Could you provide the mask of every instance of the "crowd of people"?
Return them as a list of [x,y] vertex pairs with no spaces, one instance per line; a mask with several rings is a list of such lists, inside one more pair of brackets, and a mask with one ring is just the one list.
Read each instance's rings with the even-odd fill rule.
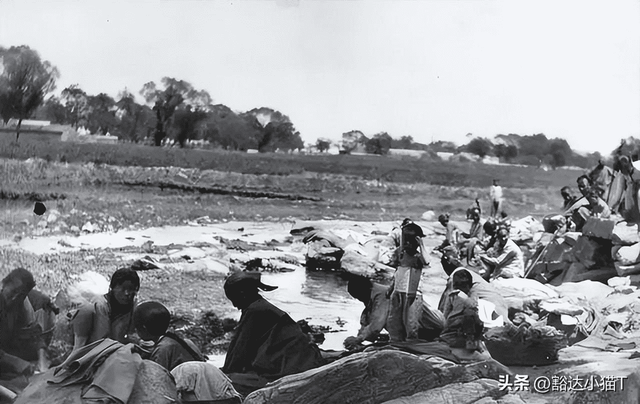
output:
[[[212,365],[194,343],[170,331],[171,313],[164,305],[157,301],[135,302],[141,283],[137,272],[130,268],[119,268],[111,275],[108,292],[69,311],[67,315],[73,334],[73,346],[68,357],[76,360],[96,351],[131,345],[131,351],[161,366],[172,374],[183,402],[212,402],[239,403],[245,395],[279,378],[322,366],[335,358],[321,350],[289,315],[261,295],[277,288],[262,283],[259,271],[234,272],[224,282],[224,292],[229,301],[242,313],[229,345],[224,364],[220,369]],[[445,230],[444,242],[436,249],[442,253],[443,268],[448,278],[437,308],[429,305],[421,298],[420,285],[423,270],[430,265],[430,253],[422,243],[425,235],[421,227],[408,218],[390,234],[396,245],[391,266],[396,268],[391,284],[384,285],[360,276],[350,276],[347,288],[349,294],[364,305],[357,335],[344,339],[345,353],[354,353],[372,345],[388,343],[398,347],[417,341],[433,343],[424,350],[449,348],[457,359],[466,355],[487,355],[482,343],[483,330],[510,322],[505,301],[492,285],[494,279],[523,277],[525,273],[523,252],[510,237],[510,221],[504,210],[504,196],[498,180],[494,180],[490,192],[491,215],[484,221],[478,199],[466,213],[471,226],[467,232],[451,221],[449,213],[440,215],[438,220]],[[36,283],[28,269],[16,268],[2,280],[0,292],[0,402],[15,399],[15,392],[25,387],[33,373],[49,372],[49,359],[46,354],[58,310],[48,297],[35,289]],[[577,178],[578,196],[568,185],[561,189],[563,214],[549,222],[554,226],[579,231],[590,216],[605,218],[617,213],[630,222],[640,219],[638,199],[640,186],[634,177],[635,168],[628,156],[620,156],[612,170],[601,162],[590,173]],[[69,364],[67,359],[58,368]]]
[[[108,292],[82,304],[68,312],[69,325],[73,332],[73,346],[67,359],[52,369],[69,371],[71,362],[97,362],[96,358],[130,346],[130,351],[158,364],[172,374],[183,402],[241,402],[242,397],[276,379],[322,366],[338,357],[320,349],[288,314],[261,295],[277,288],[261,282],[261,272],[251,271],[233,272],[224,282],[224,292],[231,304],[242,312],[221,368],[214,367],[192,341],[170,330],[171,315],[167,307],[156,301],[137,303],[136,298],[142,284],[136,270],[127,267],[116,270],[111,276]],[[480,341],[483,327],[508,319],[504,303],[486,280],[456,262],[455,270],[448,273],[449,279],[438,308],[430,307],[422,298],[419,288],[423,268],[430,265],[429,254],[422,241],[424,234],[422,228],[407,218],[400,227],[394,256],[396,271],[390,285],[383,285],[360,276],[350,276],[347,291],[365,306],[360,319],[361,328],[357,335],[346,338],[344,355],[364,349],[369,344],[383,341],[401,347],[416,341],[428,341],[447,348],[479,353],[486,351]],[[21,389],[25,387],[33,373],[51,372],[45,353],[48,341],[44,339],[53,323],[50,316],[35,316],[36,310],[50,310],[50,315],[55,317],[57,309],[46,296],[33,294],[36,285],[32,274],[24,268],[17,268],[2,280],[0,296],[0,396],[10,400]],[[51,383],[46,388],[55,388],[57,384]],[[498,230],[497,245],[502,240]],[[112,372],[123,372],[119,366]],[[388,331],[388,338],[384,338],[384,330]]]
[[546,219],[551,228],[556,230],[561,228],[571,231],[581,231],[588,218],[593,217],[606,219],[616,215],[627,222],[636,223],[640,221],[640,205],[638,201],[640,194],[640,180],[636,173],[638,163],[632,161],[630,157],[625,155],[619,155],[614,160],[613,167],[609,167],[601,161],[589,173],[579,176],[575,182],[580,194],[576,194],[570,186],[563,186],[560,191],[563,201],[561,214],[549,215]]

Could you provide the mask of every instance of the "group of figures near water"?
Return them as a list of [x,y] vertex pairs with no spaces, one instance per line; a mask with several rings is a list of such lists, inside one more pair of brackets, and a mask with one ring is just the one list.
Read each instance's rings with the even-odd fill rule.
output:
[[[224,284],[225,295],[242,314],[233,334],[222,368],[214,366],[193,342],[170,330],[171,314],[164,305],[157,301],[135,302],[142,282],[133,268],[120,268],[112,274],[108,292],[64,313],[73,332],[73,348],[59,364],[51,366],[46,354],[59,310],[48,297],[36,290],[34,276],[25,268],[14,269],[3,279],[0,294],[0,402],[31,403],[68,403],[101,402],[128,403],[163,402],[239,403],[260,395],[259,391],[290,375],[304,374],[308,377],[335,370],[331,365],[360,354],[389,350],[439,358],[456,363],[476,363],[505,357],[488,340],[488,335],[499,336],[504,344],[522,337],[521,331],[532,327],[524,316],[514,316],[495,280],[524,278],[535,262],[534,256],[526,254],[512,238],[512,221],[503,211],[502,191],[495,181],[491,195],[491,216],[483,222],[481,206],[477,201],[467,212],[471,230],[463,231],[444,213],[437,219],[445,230],[445,241],[432,252],[440,252],[442,266],[448,278],[437,307],[431,307],[422,297],[420,291],[424,268],[429,266],[431,252],[425,246],[423,228],[408,217],[388,234],[395,247],[389,265],[394,271],[389,283],[364,276],[346,273],[348,294],[364,304],[358,334],[345,339],[343,351],[322,351],[285,311],[269,302],[262,294],[277,288],[263,283],[258,271],[238,271],[230,273]],[[629,222],[638,220],[638,187],[633,177],[635,170],[629,158],[622,156],[615,171],[601,164],[589,174],[576,179],[582,197],[576,198],[569,187],[562,188],[564,213],[546,216],[543,225],[548,233],[580,231],[591,218],[605,218],[616,215]],[[549,350],[540,354],[545,357],[525,364],[540,364],[557,359],[557,352],[567,341],[567,334],[550,332],[539,338],[549,340]]]

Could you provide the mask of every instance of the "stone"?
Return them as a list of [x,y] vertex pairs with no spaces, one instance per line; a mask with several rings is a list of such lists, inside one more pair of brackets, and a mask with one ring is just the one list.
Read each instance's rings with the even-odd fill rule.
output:
[[507,393],[506,390],[500,390],[498,381],[491,379],[479,379],[474,381],[465,383],[453,383],[445,386],[423,391],[407,397],[403,397],[384,402],[383,404],[411,404],[434,403],[447,404],[472,403],[484,398],[494,398]]
[[616,276],[617,274],[615,267],[611,266],[612,267],[608,267],[597,269],[592,269],[582,273],[575,274],[571,276],[564,279],[563,282],[580,282],[588,280],[592,281],[601,282],[606,282],[610,278]]
[[640,262],[640,243],[628,246],[623,246],[615,249],[615,255],[612,248],[612,253],[614,261],[615,261],[621,265],[627,266],[635,264]]
[[375,278],[379,277],[388,278],[392,277],[395,272],[395,268],[388,266],[377,261],[373,260],[368,257],[348,249],[340,259],[340,269],[350,274],[363,276],[369,278]]
[[613,219],[605,219],[593,217],[589,217],[583,227],[582,230],[583,235],[600,238],[611,240],[614,229],[617,221]]
[[611,241],[604,239],[597,239],[585,236],[578,237],[578,239],[576,244],[573,249],[573,255],[574,259],[584,265],[588,269],[596,267],[600,267],[610,265],[611,261]]
[[618,263],[620,262],[615,262],[615,270],[618,276],[625,276],[629,275],[640,274],[640,263],[633,264],[631,265],[625,265]]
[[425,221],[435,221],[437,218],[437,216],[434,211],[430,210],[428,210],[422,214],[421,219]]
[[54,223],[59,217],[60,216],[58,211],[54,210],[51,210],[47,218],[47,222],[50,223]]
[[634,223],[633,224],[626,222],[621,222],[616,224],[613,230],[612,237],[612,241],[614,245],[632,245],[640,242],[640,235],[638,232],[638,225]]
[[95,231],[95,228],[93,224],[89,221],[88,221],[82,226],[81,230],[85,232],[89,232],[90,233]]
[[572,247],[576,245],[578,238],[583,234],[579,232],[568,232],[563,235],[564,240],[564,243]]
[[271,383],[267,386],[248,395],[243,404],[276,404],[280,403],[303,404],[338,403],[379,403],[411,395],[453,383],[465,383],[488,378],[497,380],[500,374],[512,374],[509,370],[494,360],[489,360],[469,365],[461,365],[441,367],[419,356],[404,352],[386,349],[377,351],[356,353],[321,367],[297,374],[283,377]]

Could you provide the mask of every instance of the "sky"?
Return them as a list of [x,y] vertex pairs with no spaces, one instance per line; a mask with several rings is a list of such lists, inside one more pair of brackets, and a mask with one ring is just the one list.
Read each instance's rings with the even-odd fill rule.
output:
[[233,1],[205,0],[0,0],[0,46],[28,45],[59,69],[58,91],[74,83],[90,94],[106,93],[114,97],[125,88],[137,95],[144,83],[170,76],[190,83],[197,89],[207,90],[215,102],[240,112],[267,106],[288,115],[306,143],[314,143],[319,137],[337,141],[345,131],[359,130],[369,137],[384,130],[394,138],[410,136],[419,143],[447,140],[462,144],[469,140],[468,134],[491,138],[497,134],[544,135],[566,139],[575,151],[609,153],[626,137],[640,138],[640,0],[595,1],[591,0],[387,0],[383,1],[291,0]]

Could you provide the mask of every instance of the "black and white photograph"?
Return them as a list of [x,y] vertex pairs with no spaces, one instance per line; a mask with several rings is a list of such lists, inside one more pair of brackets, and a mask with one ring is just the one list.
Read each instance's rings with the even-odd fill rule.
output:
[[640,0],[0,0],[0,404],[460,404],[535,404],[640,403]]

